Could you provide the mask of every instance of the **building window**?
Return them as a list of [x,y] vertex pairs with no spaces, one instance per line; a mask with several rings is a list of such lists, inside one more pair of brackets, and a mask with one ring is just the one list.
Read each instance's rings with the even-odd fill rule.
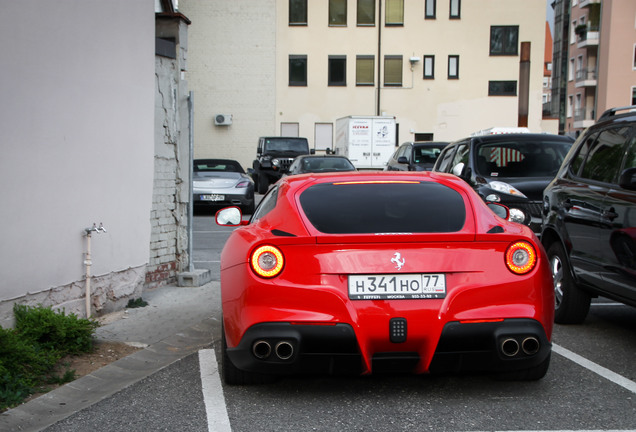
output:
[[459,56],[457,55],[449,55],[448,58],[448,79],[458,79],[459,77]]
[[425,55],[423,58],[423,78],[426,79],[434,79],[435,60],[435,56],[433,55]]
[[289,55],[289,86],[307,86],[307,55]]
[[436,17],[436,0],[425,0],[425,19],[435,19]]
[[571,118],[573,114],[573,96],[568,96],[567,115],[568,118]]
[[461,16],[461,0],[451,0],[450,3],[450,9],[449,18],[452,19],[459,19]]
[[329,0],[329,26],[347,26],[347,0]]
[[307,25],[307,0],[289,0],[289,25]]
[[636,105],[636,87],[632,87],[631,105]]
[[374,56],[360,55],[356,57],[356,86],[374,86]]
[[402,56],[398,56],[386,55],[384,61],[384,86],[402,86],[402,76],[403,60]]
[[518,56],[518,38],[519,26],[491,26],[490,39],[490,55],[494,56],[503,55],[501,56],[510,55]]
[[375,0],[357,0],[357,26],[375,26]]
[[335,55],[333,56],[329,56],[328,61],[328,86],[346,86],[346,56]]
[[517,96],[517,81],[489,81],[488,94],[490,96]]
[[385,11],[385,25],[390,26],[398,26],[403,25],[404,21],[404,0],[386,0]]
[[636,43],[634,46],[633,66],[633,69],[636,70]]
[[573,81],[574,80],[575,66],[575,59],[573,58],[571,58],[569,62],[568,79],[569,81]]

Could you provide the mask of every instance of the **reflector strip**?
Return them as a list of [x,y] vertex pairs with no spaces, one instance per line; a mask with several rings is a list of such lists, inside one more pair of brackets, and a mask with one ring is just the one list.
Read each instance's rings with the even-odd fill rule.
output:
[[498,319],[484,319],[464,320],[459,320],[460,324],[466,324],[483,323],[487,323],[502,322],[505,320],[502,318]]

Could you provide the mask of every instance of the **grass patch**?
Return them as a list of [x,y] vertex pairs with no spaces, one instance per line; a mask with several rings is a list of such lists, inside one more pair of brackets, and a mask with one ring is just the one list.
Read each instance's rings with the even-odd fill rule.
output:
[[134,299],[130,299],[126,307],[129,308],[137,308],[144,307],[148,305],[149,304],[145,301],[140,297],[141,298]]
[[63,356],[91,352],[93,348],[93,337],[95,330],[99,325],[97,321],[79,318],[75,314],[66,315],[63,311],[55,312],[51,308],[39,306],[33,307],[15,304],[13,309],[16,322],[15,329],[5,329],[0,326],[0,411],[15,406],[32,394],[34,390],[46,384],[65,383],[73,380],[75,372],[67,369],[59,377],[53,370]]

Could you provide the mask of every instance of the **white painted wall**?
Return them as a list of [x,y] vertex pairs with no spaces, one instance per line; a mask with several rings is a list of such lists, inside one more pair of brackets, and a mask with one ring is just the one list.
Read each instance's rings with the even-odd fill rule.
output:
[[2,134],[2,151],[0,157],[0,239],[0,302],[74,283],[84,279],[85,228],[102,222],[108,232],[92,236],[92,274],[107,275],[146,265],[149,257],[150,217],[153,186],[154,122],[154,3],[149,1],[110,0],[105,8],[103,2],[79,0],[42,1],[36,0],[0,0],[0,57],[4,66],[0,69],[0,130]]

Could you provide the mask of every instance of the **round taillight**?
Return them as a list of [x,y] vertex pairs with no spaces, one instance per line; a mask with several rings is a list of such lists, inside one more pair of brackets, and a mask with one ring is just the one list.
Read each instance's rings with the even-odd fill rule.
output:
[[269,278],[274,277],[280,273],[284,264],[284,259],[280,250],[272,246],[266,245],[258,248],[251,254],[250,264],[255,273],[262,277]]
[[510,245],[507,250],[505,256],[505,261],[507,266],[513,273],[521,275],[528,273],[533,269],[537,261],[537,255],[535,249],[530,243],[523,241],[519,241]]

